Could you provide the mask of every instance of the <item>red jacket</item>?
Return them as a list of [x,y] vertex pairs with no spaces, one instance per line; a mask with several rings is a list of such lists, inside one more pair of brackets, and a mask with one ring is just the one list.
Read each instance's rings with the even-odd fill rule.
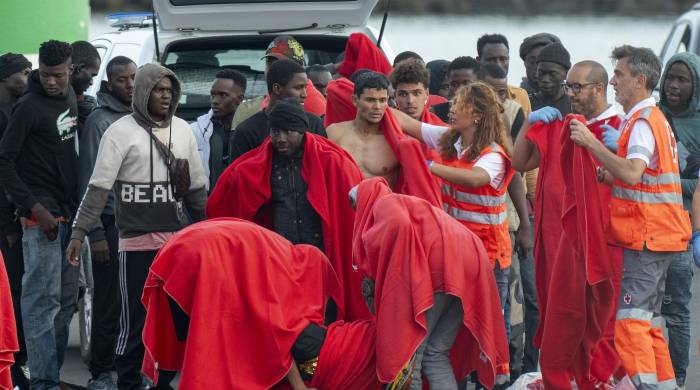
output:
[[14,362],[14,353],[19,350],[11,292],[2,256],[0,253],[0,390],[13,390],[10,369]]
[[[306,133],[302,166],[302,175],[308,186],[307,196],[311,205],[319,215],[323,223],[324,250],[342,283],[339,318],[349,320],[371,318],[361,293],[361,276],[351,268],[351,242],[354,213],[347,194],[352,187],[361,181],[362,175],[352,159],[344,150],[332,142],[318,135]],[[206,210],[208,218],[233,217],[253,221],[267,227],[272,226],[267,206],[271,199],[270,177],[272,164],[272,146],[268,137],[261,146],[244,154],[226,169],[219,179],[207,202]]]
[[358,268],[368,277],[375,280],[374,306],[376,310],[377,334],[377,373],[381,382],[392,382],[401,369],[410,359],[426,335],[426,324],[424,312],[432,306],[434,293],[440,291],[459,297],[464,313],[461,329],[451,351],[451,361],[457,377],[462,378],[473,370],[477,370],[480,382],[488,387],[493,386],[497,366],[508,363],[508,349],[504,323],[495,282],[484,248],[479,238],[440,209],[419,198],[391,193],[384,178],[372,178],[361,182],[357,196],[357,213],[354,230],[353,255]]
[[348,78],[356,71],[360,69],[368,69],[388,76],[392,72],[392,67],[383,52],[365,34],[357,32],[350,35],[346,43],[345,54],[343,61],[337,72],[343,76]]
[[[224,218],[200,222],[180,231],[160,250],[151,267],[144,289],[142,301],[148,311],[142,335],[146,351],[142,370],[150,379],[157,380],[157,369],[181,371],[180,387],[188,389],[268,389],[285,377],[292,363],[291,349],[300,332],[311,323],[322,324],[326,301],[338,291],[337,279],[325,256],[317,248],[307,245],[293,245],[279,235],[247,221]],[[181,342],[177,339],[168,298],[172,299],[190,318],[187,341]]]

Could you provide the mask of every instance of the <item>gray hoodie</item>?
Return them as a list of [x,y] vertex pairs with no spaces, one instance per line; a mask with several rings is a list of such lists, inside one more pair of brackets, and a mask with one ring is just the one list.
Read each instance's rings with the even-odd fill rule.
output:
[[[687,210],[691,209],[693,195],[697,183],[698,173],[700,166],[700,57],[693,53],[684,52],[676,54],[670,58],[663,73],[660,84],[661,91],[659,105],[672,127],[677,140],[681,173],[681,183],[683,194],[684,205]],[[668,106],[664,86],[669,68],[677,62],[684,63],[690,70],[692,77],[693,91],[686,112],[676,115],[672,114]]]
[[[101,138],[109,126],[116,121],[127,114],[131,113],[131,106],[126,105],[111,94],[107,87],[107,82],[103,81],[100,89],[97,94],[97,101],[98,105],[88,117],[85,123],[85,127],[79,140],[79,193],[81,197],[87,189],[88,183],[93,171],[97,157],[98,150]],[[105,239],[104,228],[99,217],[95,227],[89,234],[90,238],[92,242],[100,241]],[[114,194],[110,192],[107,203],[102,213],[106,215],[114,215]]]
[[[189,160],[191,183],[190,190],[183,199],[189,217],[195,221],[204,219],[204,207],[206,200],[206,179],[199,156],[196,141],[188,124],[183,120],[173,116],[180,96],[180,84],[173,72],[159,65],[147,63],[136,72],[132,104],[133,114],[125,116],[110,125],[101,139],[94,168],[86,192],[75,219],[72,237],[82,240],[86,233],[91,230],[102,211],[112,187],[116,198],[115,216],[121,239],[157,232],[175,232],[190,223],[183,212],[183,204],[174,199],[165,160],[154,144],[148,132],[149,129],[160,141],[169,146],[175,157]],[[169,77],[173,83],[173,103],[170,108],[170,114],[166,120],[159,122],[153,120],[148,111],[148,101],[152,90],[163,77]]]

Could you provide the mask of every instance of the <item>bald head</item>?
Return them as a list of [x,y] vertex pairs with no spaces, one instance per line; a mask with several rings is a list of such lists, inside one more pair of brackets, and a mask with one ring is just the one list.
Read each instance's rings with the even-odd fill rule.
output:
[[598,62],[587,60],[575,64],[568,73],[566,81],[567,87],[567,93],[570,99],[573,113],[584,115],[588,119],[594,118],[603,112],[608,107],[607,94],[608,74],[604,67]]
[[586,60],[575,64],[574,67],[580,67],[588,72],[587,81],[591,83],[599,83],[607,86],[608,82],[608,74],[604,67],[599,63],[595,61],[590,60]]

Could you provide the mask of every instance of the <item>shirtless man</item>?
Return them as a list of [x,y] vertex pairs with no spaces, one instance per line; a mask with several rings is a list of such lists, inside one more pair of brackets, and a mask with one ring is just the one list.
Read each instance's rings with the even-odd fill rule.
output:
[[399,162],[383,134],[380,124],[388,107],[389,94],[388,90],[389,82],[384,75],[373,72],[367,72],[357,77],[355,81],[353,103],[356,107],[357,111],[355,119],[330,125],[326,130],[329,139],[335,142],[349,153],[353,158],[366,178],[380,176],[385,178],[391,186],[395,182],[399,168]]

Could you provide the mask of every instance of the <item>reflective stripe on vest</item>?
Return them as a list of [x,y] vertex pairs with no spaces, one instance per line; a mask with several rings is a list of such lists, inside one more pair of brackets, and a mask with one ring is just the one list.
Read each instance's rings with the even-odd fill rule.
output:
[[499,196],[479,195],[465,192],[454,189],[448,185],[443,183],[441,186],[443,194],[453,197],[458,201],[490,207],[500,206],[506,202],[506,195]]
[[499,225],[505,222],[507,218],[507,212],[503,212],[498,214],[480,213],[479,212],[467,211],[456,208],[451,208],[448,212],[451,216],[458,220],[475,223],[486,225]]
[[674,192],[652,193],[637,190],[621,188],[621,187],[614,186],[612,190],[612,196],[619,199],[623,199],[631,201],[652,204],[678,204],[682,205],[682,195]]

